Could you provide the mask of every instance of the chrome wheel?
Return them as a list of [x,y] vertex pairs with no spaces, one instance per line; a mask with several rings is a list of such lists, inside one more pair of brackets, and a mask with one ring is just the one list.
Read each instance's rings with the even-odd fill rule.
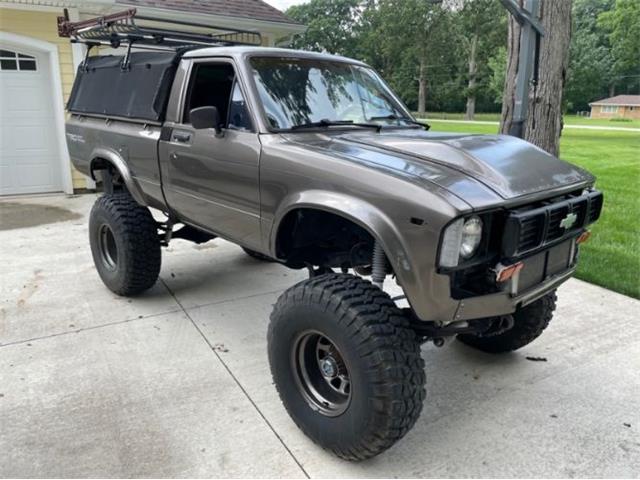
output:
[[294,343],[291,359],[297,386],[303,396],[311,408],[324,415],[333,417],[344,413],[349,405],[351,398],[351,382],[347,366],[341,354],[333,342],[327,337],[316,331],[308,331],[301,334]]
[[115,238],[111,229],[106,223],[100,226],[98,238],[99,242],[100,257],[105,267],[111,271],[115,271],[117,266],[118,253]]

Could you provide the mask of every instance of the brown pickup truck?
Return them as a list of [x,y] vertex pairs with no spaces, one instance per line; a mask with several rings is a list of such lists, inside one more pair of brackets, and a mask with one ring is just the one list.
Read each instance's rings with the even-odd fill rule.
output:
[[[428,340],[440,346],[448,336],[489,353],[515,350],[538,338],[553,316],[556,288],[575,272],[580,243],[588,238],[588,226],[600,217],[603,195],[594,188],[594,176],[524,141],[510,136],[432,133],[412,115],[376,72],[360,61],[323,54],[234,44],[227,38],[216,46],[194,47],[187,38],[179,49],[155,31],[152,42],[144,43],[144,29],[134,35],[103,21],[98,27],[70,30],[73,39],[92,44],[126,42],[155,47],[118,56],[88,56],[80,67],[68,107],[67,142],[74,166],[102,183],[104,195],[98,199],[90,215],[90,241],[96,268],[106,286],[119,295],[139,295],[156,283],[161,264],[161,248],[177,237],[201,243],[219,236],[237,244],[254,257],[309,271],[309,278],[284,292],[273,309],[268,335],[268,351],[274,382],[291,417],[312,440],[348,460],[369,458],[390,447],[411,428],[419,416],[425,396],[425,376],[419,346]],[[386,276],[394,276],[410,306],[402,309],[381,287]],[[149,209],[163,211],[166,221],[157,223]]]

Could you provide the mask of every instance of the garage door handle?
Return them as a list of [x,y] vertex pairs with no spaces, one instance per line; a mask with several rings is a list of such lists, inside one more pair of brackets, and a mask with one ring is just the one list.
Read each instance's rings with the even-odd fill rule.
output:
[[191,138],[191,134],[189,133],[179,132],[175,132],[172,138],[176,141],[184,143],[188,142]]

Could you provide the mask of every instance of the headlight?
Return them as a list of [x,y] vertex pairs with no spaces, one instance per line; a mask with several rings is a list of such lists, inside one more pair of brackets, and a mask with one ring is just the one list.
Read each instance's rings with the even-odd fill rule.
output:
[[444,267],[454,267],[458,265],[460,257],[467,259],[473,256],[477,250],[482,238],[482,220],[477,216],[473,216],[466,219],[460,218],[449,225],[444,232],[441,248],[440,257],[440,265]]
[[460,249],[460,254],[463,258],[468,259],[474,255],[480,243],[482,235],[482,221],[479,217],[475,216],[465,220],[462,230],[462,239]]

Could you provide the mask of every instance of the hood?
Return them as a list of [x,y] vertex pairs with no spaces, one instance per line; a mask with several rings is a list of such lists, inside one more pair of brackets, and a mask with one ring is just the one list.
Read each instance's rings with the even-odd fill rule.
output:
[[[294,140],[337,152],[356,158],[377,163],[384,167],[422,174],[427,171],[429,179],[467,201],[469,194],[477,196],[480,189],[489,191],[503,199],[510,199],[564,187],[592,182],[595,178],[584,170],[557,158],[523,140],[508,135],[479,135],[435,133],[411,129],[376,132],[363,131],[308,137],[304,140],[299,137]],[[480,184],[470,188],[470,183]]]

